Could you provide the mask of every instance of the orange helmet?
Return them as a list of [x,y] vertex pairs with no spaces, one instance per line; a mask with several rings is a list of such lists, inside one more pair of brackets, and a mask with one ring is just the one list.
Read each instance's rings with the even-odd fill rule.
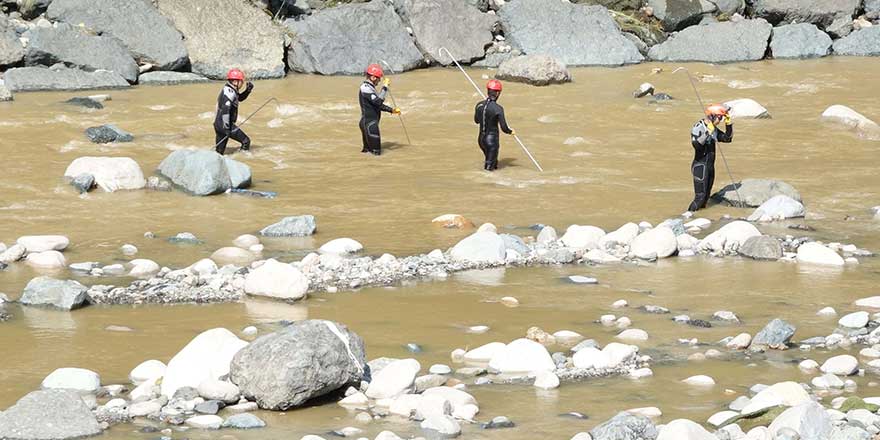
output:
[[228,71],[227,78],[229,80],[243,80],[246,78],[245,77],[244,73],[240,70],[236,68],[235,68]]
[[486,86],[488,90],[497,91],[502,91],[502,83],[497,80],[493,79],[489,81],[488,80],[487,86]]
[[384,74],[383,70],[380,65],[376,64],[371,64],[366,68],[365,72],[367,75],[374,76],[380,78],[384,76]]
[[705,112],[707,116],[728,116],[728,109],[725,105],[719,104],[712,104],[707,107]]

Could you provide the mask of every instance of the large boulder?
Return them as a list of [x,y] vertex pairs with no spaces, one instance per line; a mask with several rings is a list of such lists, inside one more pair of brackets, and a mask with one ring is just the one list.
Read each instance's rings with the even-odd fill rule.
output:
[[786,23],[812,23],[824,28],[832,24],[834,20],[841,18],[851,20],[857,10],[860,6],[861,0],[824,0],[820,1],[810,0],[755,0],[752,5],[754,16],[764,18],[773,24]]
[[863,28],[850,34],[849,35],[834,42],[833,46],[833,50],[836,55],[865,56],[880,56],[880,26],[874,26]]
[[534,341],[523,338],[512,342],[496,352],[493,356],[489,363],[489,367],[503,373],[527,373],[543,371],[555,371],[555,364],[547,350],[544,346]]
[[422,64],[423,57],[410,36],[401,18],[394,11],[393,7],[379,1],[366,3],[342,5],[316,13],[302,20],[286,20],[285,25],[293,35],[288,51],[288,66],[291,71],[329,75],[342,74],[362,74],[367,64],[385,61],[397,72],[414,69]]
[[702,17],[703,9],[699,0],[647,0],[647,5],[652,8],[654,17],[661,20],[661,24],[664,30],[668,32],[678,31],[688,26],[699,23]]
[[369,386],[364,394],[369,398],[378,399],[394,398],[412,391],[414,383],[421,368],[420,363],[413,359],[395,360],[383,368],[373,376]]
[[309,287],[309,280],[300,270],[288,264],[282,263],[270,258],[256,269],[249,272],[245,279],[244,289],[247,294],[287,300],[296,300],[305,297]]
[[612,418],[597,426],[590,431],[593,440],[653,440],[657,438],[658,434],[658,430],[652,421],[647,417],[628,412],[620,412]]
[[601,6],[592,6],[573,4],[556,0],[529,0],[508,2],[499,11],[506,37],[515,46],[521,49],[524,53],[534,55],[541,54],[550,56],[569,66],[589,65],[616,66],[641,62],[644,58],[634,42],[625,37],[607,9]]
[[718,63],[759,60],[764,57],[772,29],[771,25],[762,19],[733,22],[723,22],[689,27],[678,33],[673,35],[666,41],[650,48],[648,56],[651,60],[676,62],[687,61],[698,61]]
[[488,264],[499,264],[505,262],[506,252],[506,246],[503,239],[496,233],[488,231],[474,233],[462,240],[451,249],[450,255],[453,260],[465,262]]
[[34,236],[24,236],[20,237],[16,240],[16,244],[23,246],[27,252],[32,253],[42,252],[55,250],[56,251],[64,251],[70,244],[68,237],[60,235],[36,235]]
[[280,78],[284,76],[284,42],[282,29],[274,23],[269,15],[247,0],[202,0],[196,3],[189,0],[160,0],[158,4],[159,11],[170,19],[183,36],[193,72],[214,79],[226,79],[227,71],[234,66],[244,71],[250,79]]
[[73,179],[83,174],[93,175],[96,185],[106,192],[112,192],[120,190],[135,190],[145,188],[146,181],[139,165],[132,158],[124,157],[81,157],[74,160],[65,171],[64,178]]
[[783,250],[782,243],[774,237],[761,235],[763,236],[754,236],[747,239],[738,249],[738,253],[742,256],[758,260],[777,260],[783,257]]
[[136,82],[139,71],[138,66],[126,48],[116,39],[108,37],[87,34],[81,30],[66,24],[45,28],[37,27],[27,33],[29,40],[25,55],[25,65],[41,65],[50,66],[59,63],[86,71],[105,70],[115,72],[131,83]]
[[66,389],[75,391],[82,394],[92,394],[97,392],[100,388],[100,377],[96,372],[89,370],[78,368],[59,368],[52,372],[41,382],[41,389]]
[[759,207],[748,217],[748,221],[768,222],[776,220],[782,220],[792,218],[803,217],[805,214],[805,209],[802,203],[786,195],[781,194],[774,197],[765,202]]
[[559,84],[571,81],[571,75],[564,64],[550,56],[544,55],[525,55],[506,60],[500,64],[495,77],[499,79],[525,83],[537,86],[544,86],[552,84]]
[[351,384],[358,384],[363,377],[366,364],[363,339],[343,325],[325,320],[306,320],[296,322],[280,331],[260,337],[238,353],[232,361],[231,380],[238,386],[245,397],[255,401],[262,409],[285,410],[302,405],[311,399],[325,395]]
[[603,229],[593,226],[570,225],[567,229],[565,234],[559,239],[565,246],[577,249],[593,249],[598,247],[602,238],[606,235]]
[[497,22],[496,16],[482,13],[479,9],[459,0],[403,0],[396,10],[411,29],[418,46],[423,52],[426,58],[435,60],[443,65],[450,65],[453,61],[447,53],[439,54],[439,48],[449,48],[456,61],[468,63],[484,57],[486,46],[491,45],[493,40],[492,31]]
[[5,15],[0,14],[0,68],[17,64],[22,61],[24,54],[24,49],[15,30],[9,24]]
[[770,46],[773,57],[778,59],[824,57],[830,53],[832,40],[830,36],[811,23],[799,23],[780,26],[773,29]]
[[0,438],[10,440],[44,440],[49,439],[56,440],[75,439],[102,434],[102,430],[95,416],[80,396],[75,391],[63,390],[42,390],[29,393],[6,411],[0,412]]
[[180,33],[169,20],[158,11],[149,1],[91,0],[53,0],[45,14],[52,20],[67,23],[76,26],[81,25],[105,37],[111,37],[120,41],[140,64],[152,64],[158,70],[177,70],[186,66],[188,62],[187,51]]
[[734,221],[724,226],[706,237],[698,243],[697,249],[706,252],[727,252],[725,253],[735,252],[750,238],[762,235],[760,232],[753,224],[743,221]]
[[[174,151],[159,164],[158,172],[186,191],[194,195],[203,196],[221,193],[232,188],[245,188],[250,186],[250,178],[236,186],[233,185],[229,164],[232,159],[225,158],[214,151],[206,150],[193,150],[186,149]],[[239,164],[247,169],[248,175],[250,170],[247,165]]]
[[800,245],[797,251],[797,261],[801,263],[834,266],[845,266],[845,260],[835,251],[821,244],[815,242],[811,242]]
[[769,427],[770,433],[776,438],[777,433],[784,428],[788,428],[797,432],[802,440],[824,440],[830,438],[832,427],[831,417],[822,405],[812,401],[808,401],[795,406],[791,407],[775,418]]
[[659,226],[658,227],[645,231],[632,240],[630,247],[631,254],[638,258],[652,260],[652,259],[669,257],[675,253],[677,249],[677,241],[674,232],[669,227]]
[[289,216],[276,223],[263,228],[260,232],[261,235],[269,237],[301,237],[313,235],[316,230],[316,224],[315,217],[311,215],[301,215],[299,216]]
[[219,379],[230,374],[230,364],[235,354],[248,344],[226,329],[222,328],[216,328],[199,334],[171,359],[167,366],[161,386],[161,393],[170,399],[179,388],[186,387],[197,388],[199,384],[206,380]]
[[844,125],[848,127],[855,128],[861,130],[875,130],[879,127],[877,123],[854,110],[848,107],[841,105],[832,105],[825,110],[822,114],[822,119]]
[[[723,201],[735,206],[744,205],[750,207],[758,207],[772,198],[778,195],[785,195],[799,202],[803,203],[800,193],[791,185],[783,181],[767,179],[745,179],[734,185],[728,185],[712,195],[712,198],[718,201]],[[743,203],[740,203],[739,196],[743,197]]]
[[70,310],[78,308],[86,304],[88,300],[88,288],[76,281],[72,280],[59,280],[45,276],[41,276],[33,279],[27,284],[19,301],[22,305],[50,307],[65,310]]
[[5,74],[4,80],[7,88],[13,92],[28,91],[63,90],[79,90],[129,87],[129,83],[121,76],[115,72],[105,71],[86,72],[78,69],[73,69],[57,65],[50,68],[42,67],[26,67],[9,69]]

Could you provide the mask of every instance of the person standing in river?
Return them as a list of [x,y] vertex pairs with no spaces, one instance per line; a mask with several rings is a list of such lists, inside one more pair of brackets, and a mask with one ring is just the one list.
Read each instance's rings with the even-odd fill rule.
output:
[[214,122],[215,136],[215,149],[220,155],[224,155],[229,138],[241,143],[240,151],[249,151],[251,143],[250,138],[236,125],[238,114],[239,103],[247,99],[254,87],[253,82],[247,82],[244,92],[240,91],[245,84],[245,74],[240,70],[236,68],[229,70],[227,76],[228,81],[224,86],[218,98],[216,117]]
[[[733,138],[733,126],[730,119],[728,108],[720,104],[712,104],[705,110],[706,116],[693,126],[691,134],[691,142],[694,149],[694,157],[691,167],[693,178],[695,196],[687,211],[694,212],[705,207],[711,194],[715,173],[714,167],[716,150],[716,142],[731,143]],[[717,127],[723,123],[725,127],[723,131]]]
[[508,127],[503,108],[497,102],[502,90],[502,82],[492,79],[487,84],[487,98],[476,105],[475,109],[474,122],[479,125],[478,145],[484,154],[484,170],[493,171],[497,169],[498,156],[500,148],[499,129],[508,135],[515,135],[515,131]]
[[[359,123],[362,136],[362,153],[371,153],[377,156],[381,155],[381,138],[379,127],[382,110],[396,115],[401,113],[400,109],[387,106],[384,102],[390,83],[390,79],[384,78],[384,72],[378,64],[370,64],[365,71],[365,79],[359,89],[359,102],[361,110],[361,117]],[[383,84],[381,91],[375,90],[381,80]]]

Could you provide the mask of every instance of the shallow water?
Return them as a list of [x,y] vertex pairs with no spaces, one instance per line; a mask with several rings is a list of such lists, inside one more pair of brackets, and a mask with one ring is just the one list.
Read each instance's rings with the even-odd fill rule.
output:
[[[60,177],[74,158],[89,155],[131,156],[149,174],[171,150],[190,147],[209,148],[213,139],[210,120],[219,84],[115,90],[103,111],[87,111],[59,104],[76,93],[19,93],[14,103],[0,103],[0,132],[4,161],[0,200],[0,241],[8,244],[24,234],[63,233],[71,238],[67,261],[127,261],[118,249],[125,242],[139,247],[138,257],[181,268],[286,215],[313,214],[318,218],[318,235],[304,240],[267,239],[265,255],[292,261],[333,238],[348,236],[363,242],[368,254],[408,255],[451,246],[468,232],[431,227],[431,218],[451,211],[523,236],[537,233],[524,227],[537,223],[554,225],[561,233],[568,224],[593,224],[611,231],[629,220],[658,222],[682,212],[691,200],[689,129],[700,115],[686,76],[671,73],[675,65],[648,64],[617,69],[574,69],[575,84],[542,89],[507,83],[502,98],[509,120],[547,171],[538,173],[510,138],[502,138],[502,171],[484,174],[470,114],[478,96],[455,69],[416,71],[394,78],[393,89],[414,145],[408,145],[398,122],[387,116],[381,125],[387,153],[379,158],[360,155],[355,92],[360,79],[298,76],[260,83],[241,111],[244,116],[272,96],[278,99],[244,127],[256,144],[253,152],[233,156],[253,167],[256,190],[279,192],[274,201],[227,194],[208,198],[144,191],[78,196]],[[678,338],[696,338],[705,344],[742,332],[755,333],[769,320],[779,316],[798,325],[796,340],[830,333],[835,322],[814,316],[824,305],[851,312],[855,298],[876,295],[880,263],[870,258],[840,270],[824,270],[791,264],[697,257],[636,266],[523,268],[455,274],[448,279],[316,296],[296,306],[266,302],[204,306],[92,307],[69,313],[11,307],[15,319],[1,325],[0,344],[7,356],[0,373],[0,407],[11,405],[57,367],[76,366],[100,371],[103,383],[124,383],[131,368],[149,358],[167,360],[200,331],[219,326],[237,330],[254,323],[269,331],[278,319],[326,318],[344,322],[367,341],[368,358],[416,356],[426,370],[433,363],[448,363],[451,350],[522,337],[533,324],[549,331],[570,329],[607,344],[616,332],[593,322],[602,314],[625,315],[652,336],[641,350],[665,361],[653,364],[654,377],[638,381],[610,377],[545,392],[521,385],[471,387],[481,406],[481,420],[504,414],[519,424],[515,430],[485,431],[466,426],[465,438],[567,438],[626,408],[649,406],[661,407],[664,422],[683,416],[701,421],[722,407],[754,383],[809,379],[791,362],[808,356],[821,361],[830,354],[793,351],[734,361],[684,362],[693,349],[676,343]],[[880,103],[869,93],[880,85],[880,60],[836,58],[795,62],[770,61],[728,66],[688,65],[692,72],[704,75],[699,87],[706,102],[752,97],[771,110],[772,120],[736,120],[735,143],[723,147],[736,178],[778,178],[793,184],[803,195],[809,214],[807,220],[817,238],[880,250],[880,222],[871,220],[867,209],[880,203],[880,182],[875,173],[880,143],[819,120],[820,113],[831,104],[845,104],[874,119],[880,118]],[[271,428],[255,433],[233,433],[236,438],[271,438],[322,432],[355,424],[353,415],[332,404],[279,414],[261,413]],[[736,311],[744,324],[701,329],[674,324],[670,315],[648,315],[633,308],[651,303],[706,320],[717,310]],[[111,122],[136,135],[134,143],[99,146],[87,142],[83,129]],[[15,298],[35,272],[20,262],[0,274],[0,290]],[[659,105],[633,100],[629,93],[645,80],[681,100]],[[678,382],[693,374],[709,374],[719,383],[710,389],[693,389]],[[372,435],[383,429],[416,434],[416,424],[385,421],[367,427]],[[171,245],[164,239],[182,231],[193,232],[206,243],[194,246]],[[723,215],[746,216],[750,211],[714,206],[699,214],[716,221]],[[576,286],[560,280],[575,273],[596,276],[600,286]],[[480,324],[492,327],[486,335],[467,334],[461,327]],[[113,428],[109,438],[131,438],[132,425]],[[861,396],[880,395],[866,386],[876,377],[858,378]],[[517,296],[522,306],[510,309],[495,301],[504,296]],[[414,356],[402,347],[410,341],[423,345],[426,352]],[[573,420],[556,416],[571,410],[586,413],[589,420]],[[799,235],[781,225],[760,228],[766,233]],[[133,327],[132,333],[106,332],[108,324]],[[188,433],[190,438],[218,438],[229,433]],[[616,299],[629,300],[630,310],[611,310]],[[87,283],[125,283],[126,279],[80,279]],[[729,180],[718,159],[717,186]],[[143,239],[144,231],[153,231],[159,239]]]

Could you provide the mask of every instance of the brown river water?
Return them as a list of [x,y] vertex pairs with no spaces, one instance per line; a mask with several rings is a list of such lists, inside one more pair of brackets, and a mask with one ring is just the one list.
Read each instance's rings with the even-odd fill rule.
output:
[[[255,189],[279,192],[273,200],[234,195],[194,198],[182,194],[144,191],[78,195],[61,179],[66,166],[78,156],[133,156],[149,174],[172,149],[212,146],[211,118],[220,83],[113,91],[104,111],[87,111],[59,103],[80,93],[28,93],[0,106],[0,145],[3,161],[0,189],[0,241],[9,244],[26,233],[69,235],[68,263],[83,261],[125,262],[118,248],[127,242],[139,247],[138,256],[181,268],[287,215],[314,214],[320,231],[311,239],[265,241],[265,254],[291,262],[333,238],[352,237],[363,243],[367,254],[409,255],[451,246],[468,232],[431,227],[433,216],[458,212],[477,223],[494,222],[501,231],[534,236],[529,224],[553,224],[561,232],[571,223],[596,225],[610,231],[629,221],[659,222],[684,211],[691,198],[689,129],[701,115],[686,76],[672,73],[676,65],[645,64],[617,69],[573,69],[573,84],[542,88],[507,83],[501,99],[510,122],[546,170],[539,174],[509,136],[502,138],[501,171],[484,173],[471,110],[479,97],[456,69],[417,71],[395,77],[392,87],[413,141],[409,146],[397,120],[386,116],[382,124],[386,153],[378,158],[361,155],[355,78],[294,75],[283,80],[260,82],[242,109],[242,118],[271,96],[278,98],[244,127],[254,141],[254,152],[234,154],[253,168]],[[853,299],[879,294],[880,262],[864,257],[860,265],[831,270],[789,264],[697,257],[642,265],[514,268],[454,274],[445,280],[427,280],[333,294],[318,294],[297,305],[250,300],[239,304],[91,307],[67,313],[12,306],[13,320],[1,325],[0,408],[5,408],[38,385],[54,368],[72,366],[98,370],[104,384],[127,383],[127,373],[146,358],[167,361],[199,331],[222,326],[237,332],[249,324],[268,330],[280,319],[322,318],[344,322],[366,340],[368,357],[416,357],[426,371],[432,363],[448,363],[451,350],[516,339],[535,324],[548,331],[573,330],[606,344],[616,332],[593,322],[602,314],[625,315],[652,336],[639,347],[656,358],[653,377],[645,379],[607,378],[541,391],[525,385],[497,385],[469,388],[480,403],[482,421],[504,414],[519,424],[514,430],[488,431],[466,425],[464,439],[567,439],[624,409],[657,405],[663,412],[662,422],[683,416],[701,422],[756,383],[811,379],[793,363],[808,356],[822,362],[830,353],[792,351],[732,360],[684,361],[695,349],[677,344],[677,338],[697,338],[706,344],[743,332],[754,333],[776,316],[798,325],[797,339],[829,334],[837,323],[814,313],[824,306],[854,312]],[[751,97],[770,109],[773,119],[736,121],[735,143],[723,147],[736,178],[779,178],[799,188],[809,213],[804,221],[817,230],[811,236],[880,251],[880,222],[871,219],[868,209],[880,204],[879,143],[818,119],[830,104],[845,104],[873,119],[880,119],[878,59],[829,58],[811,61],[688,66],[704,76],[699,88],[706,102]],[[187,438],[291,438],[356,425],[353,414],[333,404],[282,413],[260,413],[270,427],[256,432],[186,432]],[[668,315],[648,315],[634,307],[650,303],[706,320],[717,310],[734,310],[744,323],[704,329],[675,325]],[[83,137],[84,128],[111,122],[136,135],[133,143],[98,146]],[[0,273],[0,290],[15,299],[35,272],[21,262]],[[659,105],[633,99],[630,92],[645,80],[680,100]],[[371,438],[382,429],[417,435],[417,424],[386,420],[364,427]],[[710,374],[718,383],[712,388],[694,390],[679,381],[694,374]],[[723,215],[746,216],[750,211],[713,205],[698,214],[716,221]],[[111,428],[106,438],[152,438],[131,424]],[[164,239],[182,231],[192,232],[206,243],[192,246],[171,245]],[[856,379],[861,397],[880,396],[870,375]],[[598,277],[598,286],[577,286],[561,280],[575,274]],[[758,226],[764,233],[799,235],[782,225]],[[492,327],[486,335],[467,334],[462,327],[481,324]],[[512,309],[496,302],[503,296],[516,296],[522,305]],[[716,187],[729,181],[719,157]],[[424,353],[410,354],[403,346],[411,341],[424,346]],[[127,283],[128,279],[80,279],[86,283]],[[585,421],[558,416],[571,410],[589,415]],[[629,300],[630,309],[613,310],[612,301]],[[134,332],[110,332],[108,325],[130,326]],[[486,71],[472,70],[477,82]],[[147,230],[159,238],[144,239]]]

